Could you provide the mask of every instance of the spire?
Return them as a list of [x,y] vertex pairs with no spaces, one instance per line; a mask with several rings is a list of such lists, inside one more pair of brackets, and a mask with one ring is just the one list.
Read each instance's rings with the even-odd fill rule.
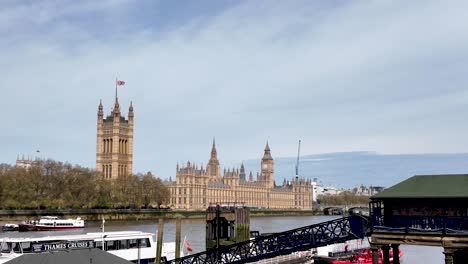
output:
[[215,139],[213,136],[213,141],[211,153],[211,159],[216,159],[217,161],[217,152],[215,143]]
[[120,116],[120,108],[119,103],[117,98],[116,98],[113,110],[112,111],[113,114],[117,116]]
[[132,100],[129,107],[129,110],[128,115],[129,119],[130,119],[134,117],[134,114],[133,109],[134,111],[133,107]]
[[266,145],[264,151],[264,155],[262,159],[263,160],[271,160],[273,159],[270,152],[270,148],[267,140]]
[[253,176],[252,171],[250,171],[249,178],[249,182],[252,182],[253,180]]
[[244,165],[242,162],[239,174],[239,178],[243,181],[246,181],[246,177]]
[[101,99],[98,107],[98,117],[101,118],[102,118],[104,114],[103,112],[103,108],[102,101]]

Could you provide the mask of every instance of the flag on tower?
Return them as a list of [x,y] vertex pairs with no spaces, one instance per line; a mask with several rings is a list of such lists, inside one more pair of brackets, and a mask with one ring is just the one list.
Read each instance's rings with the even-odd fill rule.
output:
[[116,85],[122,86],[120,85],[125,85],[125,81],[119,80],[116,81]]

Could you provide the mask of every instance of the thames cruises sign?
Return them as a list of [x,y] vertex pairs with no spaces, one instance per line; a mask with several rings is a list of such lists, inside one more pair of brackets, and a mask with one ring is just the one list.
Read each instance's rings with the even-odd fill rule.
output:
[[93,245],[93,241],[64,241],[62,242],[49,243],[39,244],[33,244],[33,251],[36,252],[50,251],[57,250],[76,249],[87,248],[91,248]]

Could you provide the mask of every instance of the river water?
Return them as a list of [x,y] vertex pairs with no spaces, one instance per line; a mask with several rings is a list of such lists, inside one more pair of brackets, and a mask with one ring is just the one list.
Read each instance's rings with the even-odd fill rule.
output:
[[[257,230],[263,233],[279,232],[304,226],[331,220],[337,218],[332,216],[282,216],[280,217],[257,217],[251,218],[251,230]],[[443,249],[441,247],[413,246],[409,246],[401,245],[404,255],[401,262],[408,264],[415,264],[419,263],[430,264],[437,264],[444,263]],[[182,219],[182,240],[186,237],[195,252],[205,251],[205,223],[204,219]],[[21,232],[0,232],[0,238],[9,237],[34,237],[60,235],[88,233],[89,232],[101,232],[101,222],[89,222],[88,220],[87,225],[84,229],[65,231]],[[105,231],[139,231],[157,233],[157,229],[158,221],[146,221],[107,221],[105,225]],[[169,220],[165,222],[164,231],[164,241],[169,242],[175,241],[175,220]],[[5,223],[0,222],[1,226]]]

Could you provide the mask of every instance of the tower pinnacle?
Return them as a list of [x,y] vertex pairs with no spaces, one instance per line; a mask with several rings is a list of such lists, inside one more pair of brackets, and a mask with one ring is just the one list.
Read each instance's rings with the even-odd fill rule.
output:
[[134,116],[134,111],[132,101],[130,103],[128,115],[129,119],[133,120]]
[[98,118],[101,119],[102,119],[104,114],[103,112],[103,108],[102,101],[101,99],[98,107]]
[[213,141],[212,145],[211,156],[212,159],[216,159],[217,161],[217,152],[215,143],[215,139],[213,136]]
[[262,159],[263,160],[271,160],[273,159],[271,155],[270,148],[268,142],[269,141],[267,141],[264,151],[264,155]]
[[220,175],[220,169],[219,160],[218,162],[216,147],[215,142],[215,138],[213,138],[213,142],[212,146],[211,155],[208,163],[206,168],[207,170],[208,175],[211,176],[213,181],[219,181]]

